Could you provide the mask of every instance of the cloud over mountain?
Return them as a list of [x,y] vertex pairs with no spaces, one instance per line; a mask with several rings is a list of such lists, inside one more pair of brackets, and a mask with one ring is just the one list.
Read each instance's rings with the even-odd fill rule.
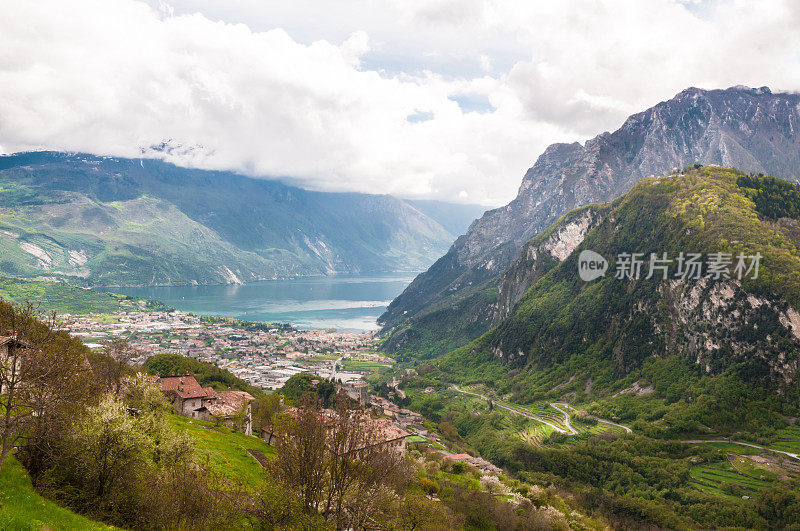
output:
[[211,169],[230,169],[261,177],[283,177],[308,188],[370,192],[498,204],[514,196],[520,174],[543,147],[553,141],[580,139],[590,131],[616,128],[633,109],[649,105],[689,85],[712,87],[742,83],[788,89],[800,88],[796,8],[789,2],[770,2],[754,7],[739,1],[686,4],[674,1],[533,3],[523,6],[516,2],[414,2],[381,6],[353,0],[333,5],[302,2],[307,9],[293,9],[271,2],[175,2],[173,7],[130,0],[3,1],[0,25],[0,149],[8,152],[39,148],[83,151],[124,156],[158,156],[175,163]]

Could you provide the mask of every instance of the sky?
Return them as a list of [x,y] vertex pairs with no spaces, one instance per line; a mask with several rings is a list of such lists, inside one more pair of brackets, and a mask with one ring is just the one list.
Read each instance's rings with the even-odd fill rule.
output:
[[0,153],[51,149],[130,157],[159,157],[183,166],[236,171],[259,178],[274,178],[317,191],[353,191],[498,206],[514,198],[524,173],[550,143],[581,141],[618,128],[627,116],[668,99],[689,86],[713,89],[737,85],[768,86],[774,91],[800,91],[800,1],[688,0],[486,0],[343,0],[331,1],[213,0],[0,0]]

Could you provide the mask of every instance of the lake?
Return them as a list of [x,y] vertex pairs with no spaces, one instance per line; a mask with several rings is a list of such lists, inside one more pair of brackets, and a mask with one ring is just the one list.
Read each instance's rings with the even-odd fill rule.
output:
[[238,285],[108,288],[112,291],[136,297],[156,299],[179,310],[200,315],[211,315],[255,321],[288,322],[301,329],[323,329],[332,328],[348,331],[371,331],[379,329],[375,320],[383,313],[387,306],[414,279],[414,274],[388,274],[363,276],[343,275],[285,280],[271,280]]

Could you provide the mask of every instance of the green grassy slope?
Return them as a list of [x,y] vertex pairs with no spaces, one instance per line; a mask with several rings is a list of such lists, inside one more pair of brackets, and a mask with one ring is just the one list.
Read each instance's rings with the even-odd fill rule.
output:
[[170,418],[171,425],[178,430],[189,433],[194,443],[201,461],[206,459],[211,470],[232,480],[251,486],[257,486],[262,480],[264,476],[264,471],[260,464],[248,453],[247,449],[255,450],[267,457],[274,456],[274,450],[261,439],[238,432],[225,427],[172,414]]
[[58,505],[51,501],[41,497],[33,488],[29,477],[18,461],[14,457],[9,457],[0,473],[0,528],[5,531],[76,530],[101,530],[117,528],[90,520]]

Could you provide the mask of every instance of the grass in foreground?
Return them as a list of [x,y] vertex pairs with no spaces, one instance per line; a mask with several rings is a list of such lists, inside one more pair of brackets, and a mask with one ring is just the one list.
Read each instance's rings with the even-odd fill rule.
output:
[[261,439],[234,431],[229,428],[176,415],[170,415],[170,421],[173,427],[180,431],[188,432],[195,444],[201,462],[208,458],[208,464],[212,471],[228,477],[232,480],[254,486],[264,478],[264,471],[260,464],[248,453],[246,449],[252,449],[260,452],[267,457],[273,457],[274,449]]
[[108,530],[117,528],[90,520],[56,504],[42,497],[34,490],[29,477],[20,463],[13,457],[9,456],[0,475],[0,529],[7,531],[50,530]]

